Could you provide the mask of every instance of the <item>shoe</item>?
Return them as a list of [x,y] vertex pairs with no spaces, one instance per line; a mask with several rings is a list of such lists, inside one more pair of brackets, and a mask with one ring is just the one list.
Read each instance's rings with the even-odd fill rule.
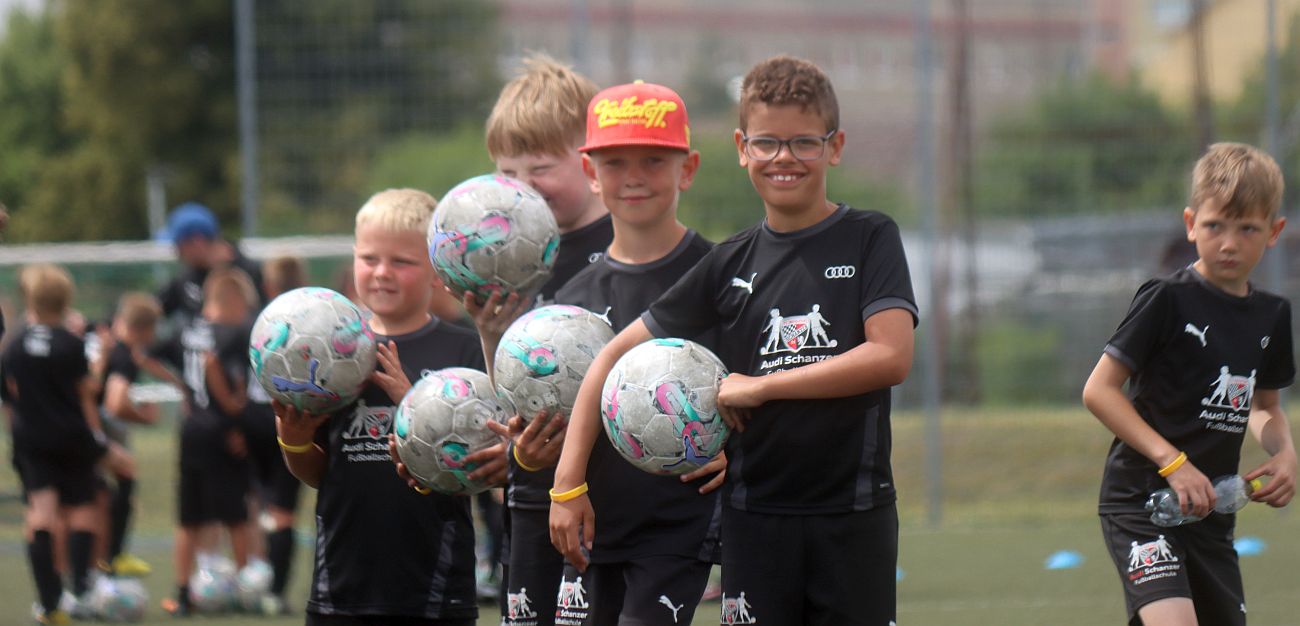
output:
[[64,609],[65,603],[61,598],[59,612],[64,612],[72,618],[78,620],[91,620],[97,617],[96,611],[90,601],[91,591],[87,590],[80,598],[69,593],[64,598],[71,598],[68,609]]
[[122,553],[113,559],[111,569],[113,574],[120,577],[142,577],[147,575],[152,572],[152,567],[144,560],[134,555],[126,553]]
[[291,614],[285,601],[282,597],[269,593],[265,593],[260,599],[258,609],[263,616],[272,617],[287,616]]
[[68,613],[61,610],[56,610],[48,613],[43,610],[38,605],[33,607],[34,617],[37,624],[57,626],[66,626],[71,624],[71,619]]
[[189,617],[191,613],[191,609],[187,603],[183,603],[173,598],[165,598],[160,603],[160,607],[167,613],[173,617]]

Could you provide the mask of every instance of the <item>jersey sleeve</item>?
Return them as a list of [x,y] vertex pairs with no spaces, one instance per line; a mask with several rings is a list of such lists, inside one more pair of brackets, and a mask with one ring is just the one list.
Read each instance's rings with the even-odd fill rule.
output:
[[1270,339],[1271,344],[1256,383],[1260,388],[1271,389],[1281,389],[1289,386],[1294,382],[1295,372],[1291,327],[1291,308],[1289,302],[1283,301],[1280,308],[1280,312]]
[[1163,342],[1171,312],[1172,302],[1163,282],[1157,279],[1149,281],[1139,288],[1125,317],[1105,347],[1105,353],[1117,359],[1133,372],[1139,371],[1159,349]]
[[139,368],[133,357],[130,349],[123,344],[119,344],[109,354],[106,370],[106,377],[114,375],[120,375],[130,383],[136,383],[139,377]]
[[655,301],[641,317],[652,335],[659,337],[675,337],[692,339],[717,326],[720,318],[714,298],[722,289],[716,284],[714,266],[719,248],[715,247],[677,282]]
[[914,327],[919,322],[919,314],[913,291],[906,257],[898,227],[892,220],[888,220],[874,231],[867,239],[863,253],[860,308],[862,321],[884,310],[895,308],[904,309],[912,315]]

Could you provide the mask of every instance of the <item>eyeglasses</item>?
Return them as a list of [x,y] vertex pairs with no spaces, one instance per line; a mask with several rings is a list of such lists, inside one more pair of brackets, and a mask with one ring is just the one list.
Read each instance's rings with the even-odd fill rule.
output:
[[827,143],[835,134],[838,130],[832,130],[823,136],[799,136],[786,140],[764,136],[750,137],[746,135],[741,135],[745,148],[745,155],[757,161],[770,161],[776,158],[783,147],[788,147],[792,155],[797,159],[803,161],[810,161],[819,159],[824,155]]

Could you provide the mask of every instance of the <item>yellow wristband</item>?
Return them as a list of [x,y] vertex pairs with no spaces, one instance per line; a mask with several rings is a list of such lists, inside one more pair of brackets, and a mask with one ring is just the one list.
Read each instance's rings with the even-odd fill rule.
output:
[[1159,476],[1163,477],[1167,477],[1180,468],[1188,459],[1186,452],[1181,452],[1178,456],[1166,466],[1159,469],[1158,472]]
[[566,502],[574,499],[588,492],[588,484],[585,482],[579,486],[567,491],[557,493],[553,487],[549,492],[552,501],[558,503]]
[[280,447],[287,452],[297,454],[305,453],[315,448],[315,444],[311,443],[296,445],[287,444],[281,437],[277,435],[277,441]]
[[512,446],[512,453],[516,462],[519,467],[525,471],[530,472],[536,472],[541,470],[543,468],[537,468],[531,467],[527,465],[519,458],[518,454],[518,450],[517,446]]

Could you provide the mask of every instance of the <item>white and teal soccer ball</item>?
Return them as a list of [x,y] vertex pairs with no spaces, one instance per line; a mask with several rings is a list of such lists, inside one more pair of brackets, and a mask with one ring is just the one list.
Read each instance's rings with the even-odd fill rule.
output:
[[560,238],[559,228],[547,204],[540,194],[523,182],[499,175],[489,174],[468,179],[451,189],[437,205],[428,230],[429,253],[435,270],[450,289],[460,298],[466,291],[474,293],[480,301],[486,301],[494,290],[519,292],[523,297],[532,297],[550,277],[558,253]]
[[238,608],[237,583],[237,574],[235,564],[223,555],[199,555],[196,568],[189,581],[191,603],[199,613],[224,613]]
[[101,576],[96,581],[90,593],[88,602],[91,612],[97,619],[109,622],[134,622],[142,620],[148,603],[148,593],[138,579]]
[[236,581],[238,599],[241,608],[247,612],[256,612],[262,609],[264,597],[269,593],[274,574],[271,565],[262,559],[252,559],[238,573]]
[[487,427],[488,422],[503,423],[512,413],[497,397],[486,374],[473,369],[454,367],[426,373],[411,389],[398,406],[394,420],[398,457],[413,477],[425,487],[447,494],[475,494],[490,488],[491,484],[470,480],[468,475],[478,467],[463,460],[466,456],[500,443],[501,438]]
[[343,295],[325,288],[305,287],[287,292],[274,299],[259,315],[251,331],[249,353],[253,374],[271,397],[306,412],[315,414],[328,413],[345,407],[358,397],[376,365],[375,337],[363,312]]
[[717,394],[720,382],[727,374],[725,366],[711,351],[692,341],[668,338],[648,341],[632,349],[617,361],[604,383],[601,402],[602,424],[613,446],[622,456],[639,469],[656,474],[684,474],[701,467],[722,450],[730,431],[717,409]]
[[607,321],[580,306],[550,305],[535,309],[518,318],[502,336],[494,357],[494,380],[497,391],[513,405],[524,420],[530,420],[540,410],[570,414],[583,379],[593,359],[615,334]]

